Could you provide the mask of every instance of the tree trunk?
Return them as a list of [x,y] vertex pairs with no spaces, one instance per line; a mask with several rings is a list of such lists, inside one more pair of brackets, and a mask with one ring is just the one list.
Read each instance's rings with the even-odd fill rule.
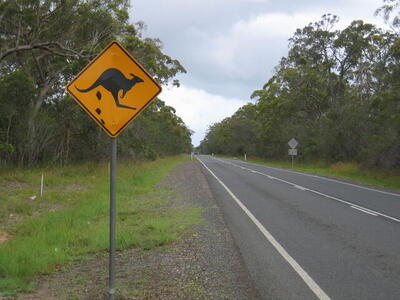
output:
[[6,142],[8,145],[9,141],[9,136],[11,128],[11,125],[13,116],[12,114],[9,118],[7,127],[6,136]]
[[53,82],[50,80],[49,82],[45,82],[41,90],[38,98],[33,108],[28,120],[28,128],[27,143],[28,161],[28,165],[33,165],[36,161],[37,157],[36,144],[36,118],[42,105],[47,94]]
[[63,157],[62,162],[63,160],[63,166],[68,164],[69,158],[70,139],[70,137],[71,131],[69,127],[67,127],[67,129],[64,142],[64,146]]

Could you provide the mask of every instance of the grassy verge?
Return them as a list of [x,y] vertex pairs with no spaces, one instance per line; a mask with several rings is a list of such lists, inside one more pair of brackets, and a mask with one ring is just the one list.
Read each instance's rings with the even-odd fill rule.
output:
[[[295,162],[293,168],[290,161],[274,161],[257,158],[248,158],[246,162],[256,163],[281,168],[318,174],[331,176],[334,177],[353,180],[356,183],[379,187],[400,190],[400,170],[387,171],[379,170],[372,170],[363,168],[358,164],[353,162],[329,164],[324,162],[304,163]],[[236,159],[244,160],[243,158],[233,157]]]
[[[0,223],[3,233],[9,236],[9,240],[0,244],[0,293],[11,294],[18,290],[28,290],[35,287],[35,276],[39,274],[49,274],[60,266],[84,254],[108,248],[109,183],[107,164],[86,164],[61,168],[3,171],[0,175]],[[150,249],[173,241],[189,226],[200,221],[200,210],[183,206],[171,205],[171,199],[177,199],[171,190],[156,185],[180,162],[185,161],[184,155],[136,165],[129,162],[120,163],[117,172],[117,204],[118,208],[117,233],[117,245],[119,249],[137,246]],[[43,197],[39,196],[40,178],[43,172],[45,180],[45,192]]]

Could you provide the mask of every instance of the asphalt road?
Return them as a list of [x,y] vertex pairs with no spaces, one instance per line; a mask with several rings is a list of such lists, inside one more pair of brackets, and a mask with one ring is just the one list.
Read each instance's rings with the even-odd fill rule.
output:
[[198,156],[215,197],[223,210],[224,216],[255,285],[263,299],[400,299],[400,194],[370,188],[351,184],[332,179],[237,161],[200,155]]

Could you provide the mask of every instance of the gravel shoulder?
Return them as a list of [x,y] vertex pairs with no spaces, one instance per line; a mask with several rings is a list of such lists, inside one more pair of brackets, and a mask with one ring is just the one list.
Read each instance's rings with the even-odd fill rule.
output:
[[[194,299],[260,299],[249,276],[230,232],[214,199],[200,165],[197,161],[190,161],[178,165],[160,185],[171,188],[174,192],[174,204],[179,205],[186,205],[200,208],[203,216],[202,222],[194,226],[181,237],[174,242],[170,244],[150,250],[135,248],[118,251],[117,258],[117,287],[119,300],[148,299]],[[19,294],[16,299],[32,300],[75,299],[83,299],[87,300],[106,299],[108,271],[108,255],[105,251],[89,255],[62,268],[48,277],[43,277],[38,289],[28,294]]]

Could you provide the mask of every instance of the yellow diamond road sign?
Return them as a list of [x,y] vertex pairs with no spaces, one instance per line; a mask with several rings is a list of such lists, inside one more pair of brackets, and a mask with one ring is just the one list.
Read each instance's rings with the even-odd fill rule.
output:
[[129,123],[142,112],[161,91],[161,87],[133,57],[118,43],[114,41],[111,43],[78,74],[67,86],[67,90],[73,97],[90,116],[112,137],[118,136]]

